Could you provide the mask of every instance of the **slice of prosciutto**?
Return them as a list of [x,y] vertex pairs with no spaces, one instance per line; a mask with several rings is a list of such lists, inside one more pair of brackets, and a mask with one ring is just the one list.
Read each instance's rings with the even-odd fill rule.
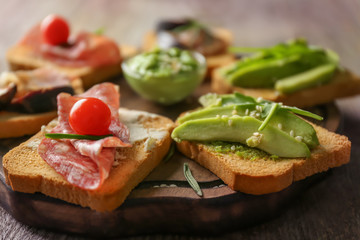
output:
[[119,48],[115,42],[104,36],[94,34],[86,32],[82,32],[69,40],[69,43],[62,45],[50,45],[43,42],[40,28],[40,24],[38,24],[27,33],[19,43],[21,45],[29,46],[34,50],[34,54],[45,58],[58,65],[72,67],[81,67],[85,66],[96,67],[120,63],[121,57]]
[[126,126],[120,122],[117,110],[120,104],[119,101],[120,97],[116,86],[111,83],[103,83],[93,87],[86,92],[78,96],[72,96],[66,93],[59,94],[57,98],[58,104],[58,125],[51,130],[51,133],[57,133],[76,134],[70,125],[68,120],[70,111],[73,105],[79,100],[88,97],[94,97],[100,99],[108,105],[111,111],[111,122],[109,130],[114,136],[104,138],[100,140],[85,140],[65,139],[57,140],[44,138],[39,145],[38,152],[43,159],[57,172],[63,176],[69,183],[84,189],[93,190],[99,188],[108,176],[114,161],[116,148],[119,147],[130,147],[129,138],[129,132]]

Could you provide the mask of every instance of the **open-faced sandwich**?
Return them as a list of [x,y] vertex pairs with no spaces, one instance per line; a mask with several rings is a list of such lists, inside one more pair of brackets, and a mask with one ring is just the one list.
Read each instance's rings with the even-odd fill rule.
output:
[[55,15],[49,15],[40,23],[36,25],[15,45],[8,50],[7,55],[7,59],[12,70],[27,69],[32,69],[46,66],[54,68],[67,74],[74,77],[79,77],[82,79],[84,88],[86,89],[95,84],[104,81],[109,78],[118,75],[121,71],[120,65],[123,59],[129,55],[133,55],[137,50],[129,46],[120,47],[112,40],[100,33],[94,33],[82,31],[73,36],[70,36],[70,28],[66,20],[59,16]]
[[203,108],[182,114],[177,121],[177,126],[172,133],[172,137],[177,143],[177,147],[183,154],[197,162],[214,173],[226,183],[232,189],[246,193],[258,195],[280,191],[295,182],[312,175],[349,162],[350,157],[351,143],[347,137],[336,134],[316,125],[304,120],[295,114],[317,119],[322,117],[295,107],[291,107],[261,99],[257,100],[253,98],[237,93],[225,95],[209,94],[199,98]]
[[250,56],[246,56],[232,64],[217,69],[213,72],[212,79],[212,90],[217,93],[224,93],[239,92],[256,98],[259,97],[293,106],[304,107],[330,102],[338,98],[355,95],[360,93],[360,78],[340,66],[337,54],[332,51],[309,45],[304,39],[298,39],[287,43],[282,43],[269,48],[233,48],[234,51],[240,53],[250,53]]
[[192,19],[181,19],[177,20],[163,20],[158,23],[156,27],[156,31],[149,32],[145,35],[143,43],[143,48],[146,52],[156,47],[164,48],[177,47],[199,52],[205,56],[207,61],[207,66],[210,71],[215,68],[229,63],[234,60],[234,55],[227,50],[233,40],[232,34],[229,30],[221,28],[209,28]]
[[23,70],[11,72],[4,72],[0,74],[0,138],[18,137],[24,135],[33,134],[39,131],[42,125],[46,124],[56,117],[56,107],[57,109],[56,98],[57,94],[61,92],[66,92],[70,94],[79,93],[83,92],[80,79],[73,79],[62,73],[50,68],[40,68],[35,70]]
[[117,85],[109,83],[103,83],[92,87],[86,92],[80,95],[72,96],[66,93],[60,93],[57,98],[58,104],[58,119],[51,122],[32,138],[11,150],[3,158],[3,165],[6,181],[15,191],[30,193],[40,192],[44,194],[99,211],[111,211],[121,205],[131,190],[149,174],[167,153],[171,144],[170,134],[174,124],[170,119],[150,113],[119,108],[119,94]]

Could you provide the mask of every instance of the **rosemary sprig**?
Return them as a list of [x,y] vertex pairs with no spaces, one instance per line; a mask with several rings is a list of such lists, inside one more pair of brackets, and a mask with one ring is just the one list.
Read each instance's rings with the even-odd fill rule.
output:
[[196,193],[197,195],[202,196],[203,196],[203,194],[199,185],[195,178],[193,176],[189,167],[187,163],[184,163],[184,169],[183,167],[184,173],[184,175],[186,179],[190,185]]
[[54,133],[46,133],[45,136],[46,138],[59,139],[69,139],[94,140],[99,140],[104,138],[114,136],[110,134],[108,135],[102,135],[98,136],[94,135],[88,135],[72,134]]

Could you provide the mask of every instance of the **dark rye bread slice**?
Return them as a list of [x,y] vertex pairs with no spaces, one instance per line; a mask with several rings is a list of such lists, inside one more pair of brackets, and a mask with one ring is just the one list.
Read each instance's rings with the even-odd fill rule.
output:
[[313,125],[316,131],[319,139],[320,145],[312,150],[310,159],[301,158],[274,160],[254,159],[256,160],[245,159],[234,154],[227,154],[219,153],[207,146],[195,142],[183,141],[177,144],[178,150],[185,155],[211,171],[224,181],[231,189],[250,194],[258,195],[281,191],[290,185],[295,181],[301,180],[314,174],[325,171],[331,168],[340,166],[349,162],[350,158],[351,143],[346,136],[342,136],[329,131],[321,127]]
[[311,88],[305,89],[289,94],[280,94],[273,89],[245,88],[230,85],[223,77],[220,72],[220,69],[216,69],[212,74],[211,88],[213,92],[221,94],[237,92],[256,98],[261,97],[265,99],[277,102],[281,102],[290,106],[296,106],[302,108],[327,103],[333,101],[338,98],[346,97],[360,94],[360,78],[347,70],[337,71],[333,77],[332,81],[326,84]]
[[[100,188],[95,190],[84,190],[72,185],[63,179],[63,177],[57,173],[41,158],[37,152],[37,147],[39,143],[44,136],[44,132],[40,132],[22,144],[8,152],[3,158],[3,167],[7,183],[15,191],[30,193],[40,192],[46,195],[86,207],[99,211],[112,211],[122,204],[132,189],[138,185],[161,161],[168,151],[171,144],[171,139],[170,134],[173,128],[173,122],[169,119],[158,115],[137,111],[133,111],[125,109],[120,110],[124,112],[121,116],[129,120],[122,121],[129,127],[131,138],[134,142],[132,147],[128,148],[118,148],[116,154],[115,161],[108,177]],[[51,129],[56,123],[52,122],[48,125],[47,129]],[[141,139],[146,132],[153,133],[143,139]]]
[[[224,53],[212,56],[207,56],[206,58],[208,71],[206,72],[209,74],[216,68],[226,65],[234,61],[236,59],[235,58],[234,54],[230,53]],[[156,34],[154,31],[150,31],[145,34],[143,41],[142,49],[145,51],[149,51],[157,46],[157,39]],[[222,28],[215,28],[211,30],[214,34],[214,35],[220,38],[225,41],[228,45],[229,46],[231,45],[233,41],[233,37],[232,32],[226,29]]]
[[[9,64],[11,70],[29,70],[38,68],[43,67],[49,67],[57,69],[57,70],[66,74],[71,77],[76,77],[81,78],[84,89],[87,89],[96,84],[104,81],[121,73],[121,63],[113,64],[114,65],[96,67],[96,68],[86,66],[84,67],[74,67],[60,66],[51,62],[51,61],[38,57],[34,56],[32,48],[26,46],[16,45],[8,50],[6,57]],[[137,50],[136,48],[132,46],[125,45],[120,47],[121,56],[125,59],[136,54]]]

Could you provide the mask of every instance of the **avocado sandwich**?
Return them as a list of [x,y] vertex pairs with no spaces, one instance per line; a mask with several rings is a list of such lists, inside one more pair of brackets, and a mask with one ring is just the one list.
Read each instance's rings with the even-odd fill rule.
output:
[[203,107],[183,114],[177,119],[177,126],[172,133],[172,138],[176,141],[179,151],[211,171],[224,181],[228,186],[234,190],[256,195],[277,192],[289,186],[292,182],[300,180],[319,172],[347,163],[350,158],[351,143],[346,137],[331,132],[306,120],[298,115],[319,120],[323,120],[320,116],[296,107],[291,107],[260,98],[256,99],[237,93],[220,95],[211,93],[201,97],[200,102]]
[[307,107],[330,102],[338,98],[352,96],[360,93],[360,78],[340,66],[338,55],[333,51],[310,45],[303,39],[296,39],[285,43],[281,43],[268,48],[241,48],[233,47],[231,50],[243,56],[240,60],[226,66],[217,69],[213,72],[212,79],[212,90],[220,94],[236,92],[255,97],[262,97],[271,101],[282,102],[287,105],[301,107]]

